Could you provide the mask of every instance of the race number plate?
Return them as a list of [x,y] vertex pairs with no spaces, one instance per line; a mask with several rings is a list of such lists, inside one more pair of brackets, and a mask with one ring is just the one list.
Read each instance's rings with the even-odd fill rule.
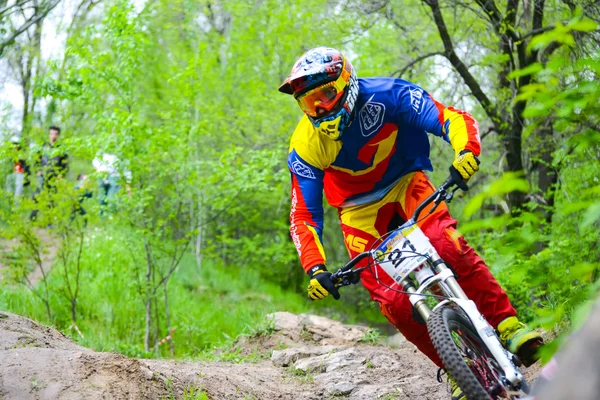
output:
[[420,267],[430,254],[434,254],[435,251],[429,240],[416,224],[402,229],[393,233],[387,238],[376,248],[374,258],[377,263],[395,282],[399,283],[404,279],[412,272]]

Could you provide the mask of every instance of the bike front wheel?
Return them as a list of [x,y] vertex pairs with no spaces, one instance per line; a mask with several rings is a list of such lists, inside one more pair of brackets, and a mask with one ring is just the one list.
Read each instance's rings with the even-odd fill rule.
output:
[[[519,390],[505,386],[504,373],[479,336],[469,319],[459,310],[448,307],[443,307],[434,311],[427,322],[428,331],[433,344],[446,368],[446,372],[453,378],[469,400],[512,399],[517,399],[521,398]],[[523,382],[522,388],[527,388],[527,383]]]

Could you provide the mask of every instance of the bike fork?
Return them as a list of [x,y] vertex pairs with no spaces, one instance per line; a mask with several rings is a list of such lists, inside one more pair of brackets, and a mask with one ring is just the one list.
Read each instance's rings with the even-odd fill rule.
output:
[[[494,330],[481,313],[474,302],[468,298],[460,286],[452,272],[452,276],[443,279],[443,283],[447,286],[454,295],[449,301],[458,305],[466,315],[473,325],[485,345],[505,373],[505,378],[513,385],[517,387],[523,380],[523,376],[512,360],[512,354],[507,351],[502,345]],[[450,270],[445,264],[441,263],[437,268],[441,275],[446,275]],[[443,303],[439,303],[434,309],[440,307]]]
[[511,359],[510,354],[502,345],[494,330],[480,312],[472,300],[466,300],[458,298],[453,298],[449,300],[458,305],[470,320],[483,342],[492,355],[504,372],[506,378],[510,383],[516,387],[523,381],[523,376]]
[[[436,265],[437,274],[432,278],[416,289],[410,280],[402,281],[404,289],[409,295],[410,301],[426,322],[434,310],[450,303],[456,304],[464,313],[471,322],[479,336],[485,345],[504,372],[506,378],[512,385],[517,386],[523,381],[523,376],[515,365],[512,360],[512,356],[502,345],[494,330],[480,312],[473,301],[468,298],[458,283],[452,271],[442,262]],[[450,299],[440,302],[432,311],[425,302],[425,297],[421,294],[437,283],[449,295],[451,295]]]

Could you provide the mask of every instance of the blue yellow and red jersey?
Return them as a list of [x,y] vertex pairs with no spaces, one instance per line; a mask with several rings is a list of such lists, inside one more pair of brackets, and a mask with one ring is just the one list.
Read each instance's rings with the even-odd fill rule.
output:
[[317,264],[327,264],[322,240],[323,224],[322,194],[324,190],[328,204],[340,208],[364,204],[381,199],[405,174],[419,170],[432,170],[428,132],[441,137],[450,143],[457,154],[466,149],[472,151],[477,157],[480,153],[480,142],[477,123],[469,113],[439,103],[420,87],[404,80],[389,78],[359,78],[359,95],[355,105],[352,123],[343,133],[340,140],[335,141],[317,133],[309,119],[305,115],[298,125],[291,139],[288,160],[292,180],[291,235],[305,271]]

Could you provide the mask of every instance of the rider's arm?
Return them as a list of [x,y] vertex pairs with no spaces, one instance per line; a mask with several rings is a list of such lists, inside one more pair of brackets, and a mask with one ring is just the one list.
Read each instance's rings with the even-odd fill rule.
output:
[[299,255],[303,267],[307,272],[312,267],[318,264],[325,265],[326,261],[322,238],[323,226],[323,207],[322,200],[324,171],[305,161],[292,146],[288,159],[288,164],[291,174],[292,185],[291,192],[290,233]]
[[402,121],[430,133],[442,137],[451,144],[457,156],[464,150],[470,150],[475,156],[479,156],[481,151],[480,140],[477,121],[467,112],[451,107],[447,107],[434,99],[431,95],[418,86],[408,82],[398,80],[398,113]]

